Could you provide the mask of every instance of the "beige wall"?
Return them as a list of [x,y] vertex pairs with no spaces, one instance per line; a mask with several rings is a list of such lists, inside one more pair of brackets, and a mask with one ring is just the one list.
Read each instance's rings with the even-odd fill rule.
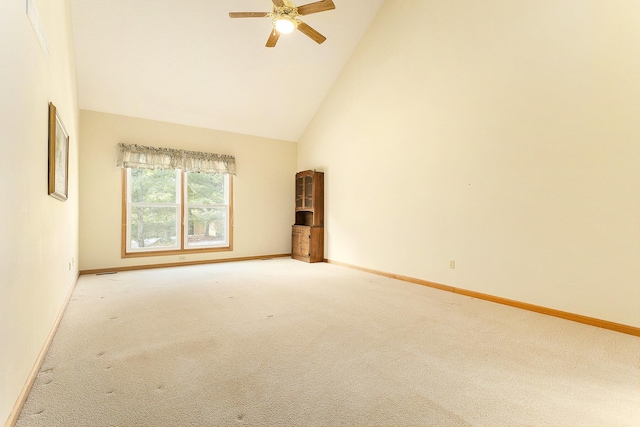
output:
[[[298,149],[298,169],[315,168],[326,172],[326,256],[333,260],[431,281],[629,325],[640,327],[640,3],[635,0],[485,0],[387,0],[300,142]],[[450,260],[456,260],[456,269],[449,269]]]
[[[36,2],[48,43],[50,55],[48,59],[41,49],[25,11],[25,0],[0,1],[0,95],[0,151],[3,155],[0,176],[0,421],[4,422],[8,417],[66,298],[76,279],[78,270],[78,117],[74,60],[70,20],[69,0],[40,0]],[[48,102],[55,104],[70,135],[69,198],[65,203],[47,195],[48,165],[47,141],[48,135]]]
[[[86,270],[130,266],[282,254],[291,253],[290,228],[293,222],[294,202],[294,181],[296,161],[296,143],[256,137],[83,110],[81,114],[81,132],[83,144],[80,156],[80,254],[80,270]],[[234,179],[234,234],[233,251],[196,254],[121,259],[121,211],[122,207],[121,170],[115,166],[117,155],[116,145],[120,142],[234,155],[237,163],[237,174]]]

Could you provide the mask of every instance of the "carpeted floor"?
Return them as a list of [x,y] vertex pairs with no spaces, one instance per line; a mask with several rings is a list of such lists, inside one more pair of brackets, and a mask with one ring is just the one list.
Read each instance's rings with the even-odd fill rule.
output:
[[640,339],[635,337],[327,264],[307,264],[284,258],[279,259],[128,272],[111,275],[81,277],[45,361],[19,419],[17,426],[318,426],[377,425],[392,426],[640,426]]

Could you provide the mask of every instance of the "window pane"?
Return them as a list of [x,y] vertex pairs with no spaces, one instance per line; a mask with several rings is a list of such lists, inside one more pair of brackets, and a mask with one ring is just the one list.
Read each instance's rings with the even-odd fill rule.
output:
[[201,247],[221,245],[226,244],[228,235],[227,224],[227,211],[226,207],[218,207],[214,208],[189,208],[187,214],[187,230],[188,232],[186,245],[189,247]]
[[178,207],[160,207],[132,206],[130,219],[131,225],[130,229],[131,233],[130,247],[133,249],[139,249],[148,248],[152,249],[161,248],[173,248],[178,246],[177,239]]
[[187,173],[187,203],[191,204],[212,205],[219,205],[226,204],[225,191],[225,179],[226,175],[218,174]]
[[176,184],[176,170],[131,169],[131,201],[134,203],[177,203]]

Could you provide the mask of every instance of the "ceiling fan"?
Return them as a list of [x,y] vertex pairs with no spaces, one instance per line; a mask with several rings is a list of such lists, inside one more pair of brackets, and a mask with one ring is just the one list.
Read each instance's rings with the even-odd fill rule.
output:
[[272,18],[273,29],[266,43],[266,47],[275,47],[280,35],[290,33],[297,29],[319,44],[323,43],[327,38],[302,21],[299,17],[311,14],[325,11],[335,9],[335,6],[332,0],[322,0],[297,7],[291,0],[272,0],[273,4],[273,12],[229,12],[230,18],[243,18],[268,17]]

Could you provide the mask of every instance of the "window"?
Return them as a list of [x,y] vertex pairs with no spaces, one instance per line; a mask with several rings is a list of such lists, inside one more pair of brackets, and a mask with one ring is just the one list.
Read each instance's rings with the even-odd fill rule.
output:
[[232,249],[232,229],[231,225],[232,211],[232,180],[230,174],[208,174],[169,169],[147,169],[125,168],[123,174],[124,183],[123,224],[123,256],[144,256],[193,252],[203,252]]

